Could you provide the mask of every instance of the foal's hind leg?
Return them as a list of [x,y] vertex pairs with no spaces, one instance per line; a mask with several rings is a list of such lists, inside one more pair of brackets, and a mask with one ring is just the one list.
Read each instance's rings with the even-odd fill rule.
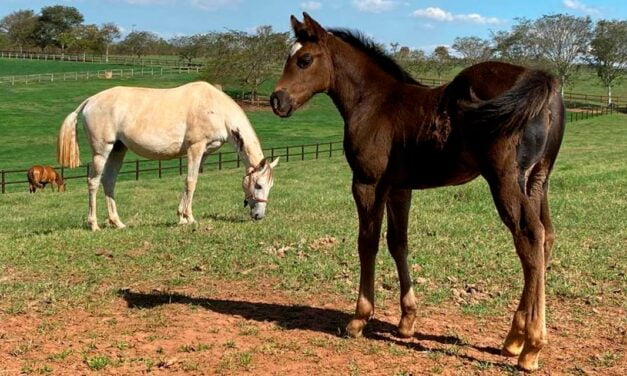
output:
[[105,165],[102,181],[107,205],[109,219],[109,223],[119,229],[126,227],[121,221],[118,215],[116,203],[114,197],[114,191],[117,177],[127,150],[125,145],[118,141],[114,145],[113,149],[109,156]]
[[387,239],[388,248],[395,261],[399,278],[400,286],[400,303],[402,312],[402,316],[398,328],[398,335],[405,338],[410,337],[414,334],[414,325],[417,309],[410,275],[407,262],[408,249],[407,244],[407,236],[408,218],[411,201],[411,190],[396,189],[390,192],[387,203],[387,216],[388,220]]
[[517,253],[521,261],[525,280],[523,291],[519,305],[513,319],[511,329],[504,343],[503,350],[503,355],[514,356],[520,354],[518,364],[523,369],[529,371],[537,369],[539,352],[547,342],[545,322],[545,258],[544,251],[545,233],[535,201],[536,197],[528,197],[518,183],[518,175],[516,171],[499,174],[490,183],[492,194],[501,217],[512,233]]

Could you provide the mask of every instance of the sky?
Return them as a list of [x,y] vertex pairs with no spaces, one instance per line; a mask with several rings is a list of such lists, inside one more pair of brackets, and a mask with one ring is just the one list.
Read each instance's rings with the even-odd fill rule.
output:
[[627,0],[621,0],[457,0],[0,0],[0,17],[19,9],[31,9],[37,12],[44,6],[57,4],[77,7],[85,17],[85,22],[98,24],[113,22],[120,26],[125,33],[135,30],[151,31],[165,38],[182,35],[191,35],[202,32],[232,29],[253,32],[259,25],[271,25],[277,31],[289,31],[289,16],[293,14],[300,18],[305,10],[325,27],[343,27],[359,30],[379,42],[387,45],[392,42],[430,52],[438,45],[450,46],[456,37],[467,36],[490,37],[491,31],[508,30],[518,17],[533,19],[546,14],[565,13],[577,16],[589,16],[593,19],[627,19]]

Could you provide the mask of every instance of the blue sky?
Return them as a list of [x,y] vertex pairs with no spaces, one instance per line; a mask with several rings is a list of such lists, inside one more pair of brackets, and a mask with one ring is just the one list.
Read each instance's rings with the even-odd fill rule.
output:
[[429,52],[437,45],[450,45],[456,36],[477,36],[485,38],[490,37],[490,31],[509,29],[516,17],[536,18],[545,14],[566,13],[579,16],[588,15],[595,19],[625,19],[627,15],[627,0],[528,0],[522,1],[496,0],[280,0],[0,0],[0,16],[18,9],[31,9],[38,11],[42,6],[58,4],[76,6],[84,15],[87,23],[115,22],[127,32],[133,29],[153,31],[166,38],[178,35],[192,34],[214,30],[234,29],[251,31],[260,25],[271,25],[277,30],[285,31],[289,29],[289,15],[294,14],[299,17],[304,9],[325,26],[341,26],[360,30],[382,43],[398,42],[413,48],[422,48]]

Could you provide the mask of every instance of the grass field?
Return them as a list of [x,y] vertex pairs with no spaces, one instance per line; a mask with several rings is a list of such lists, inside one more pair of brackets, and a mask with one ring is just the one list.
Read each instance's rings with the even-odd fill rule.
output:
[[[38,194],[18,193],[0,196],[3,218],[0,228],[0,309],[5,319],[42,315],[50,325],[63,325],[63,311],[81,309],[93,315],[109,310],[120,300],[119,291],[158,291],[172,293],[184,291],[197,297],[221,293],[207,280],[254,286],[263,283],[267,288],[297,300],[307,297],[338,296],[341,301],[353,300],[359,269],[355,250],[356,216],[350,193],[350,171],[341,157],[326,160],[283,163],[278,166],[267,219],[252,223],[241,206],[240,169],[202,174],[195,199],[195,214],[200,223],[192,227],[177,227],[175,213],[182,181],[179,177],[120,183],[117,192],[119,212],[129,228],[122,231],[108,229],[94,234],[85,229],[86,189],[84,182],[73,182],[65,194]],[[557,236],[553,262],[548,275],[549,326],[566,311],[574,328],[595,319],[593,311],[624,312],[626,299],[627,179],[627,116],[613,115],[570,124],[551,184],[551,204]],[[465,317],[477,318],[507,316],[522,287],[520,267],[510,237],[496,214],[485,183],[481,179],[464,186],[415,192],[410,223],[410,262],[421,309],[428,311],[445,307]],[[397,298],[396,271],[384,247],[378,260],[377,299],[393,305]],[[624,354],[612,346],[602,355],[610,359],[603,371],[621,364]],[[461,299],[456,292],[472,285],[481,294]],[[91,368],[97,351],[92,349],[83,354],[83,362]],[[26,359],[40,352],[45,356],[44,348],[9,359]],[[612,321],[620,328],[627,324],[624,316]],[[480,363],[474,366],[501,372],[500,368]],[[101,219],[105,218],[103,194],[99,198]],[[138,320],[158,320],[148,312]],[[131,359],[106,364],[128,365]],[[101,352],[110,347],[95,346]]]

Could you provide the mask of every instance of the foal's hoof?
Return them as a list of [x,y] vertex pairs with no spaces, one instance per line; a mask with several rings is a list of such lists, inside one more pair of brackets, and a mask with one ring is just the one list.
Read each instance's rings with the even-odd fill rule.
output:
[[399,323],[397,331],[397,336],[401,338],[409,338],[413,336],[415,332],[414,330],[415,314],[408,314],[402,317]]
[[120,221],[109,220],[109,224],[113,227],[117,229],[123,229],[127,227],[125,224]]
[[349,323],[346,328],[347,335],[353,338],[358,338],[362,336],[363,334],[363,329],[366,325],[366,321],[365,320],[357,319],[352,319]]

